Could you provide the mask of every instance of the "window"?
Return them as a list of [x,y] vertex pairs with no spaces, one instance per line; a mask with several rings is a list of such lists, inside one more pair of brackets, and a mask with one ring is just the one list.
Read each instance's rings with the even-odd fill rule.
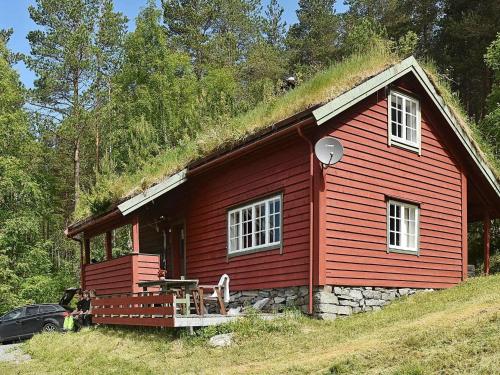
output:
[[389,104],[389,130],[390,134],[389,139],[389,145],[393,144],[418,151],[420,150],[420,108],[418,100],[414,99],[394,91],[390,93]]
[[25,315],[28,316],[37,315],[39,312],[39,306],[29,306],[25,308],[27,309],[26,310]]
[[23,310],[24,309],[20,308],[15,310],[14,310],[3,317],[3,320],[8,321],[6,320],[11,320],[20,318],[22,316]]
[[[59,309],[54,306],[48,305],[44,305],[40,306],[40,313],[47,313],[54,312],[59,311],[57,310]],[[59,310],[65,310],[62,307]]]
[[389,251],[400,251],[404,252],[417,253],[418,249],[418,240],[419,230],[418,232],[419,207],[411,204],[394,201],[388,201],[388,244]]
[[254,203],[233,209],[228,212],[228,251],[229,255],[252,250],[260,250],[281,245],[281,229],[282,225],[281,220],[281,195],[277,195]]

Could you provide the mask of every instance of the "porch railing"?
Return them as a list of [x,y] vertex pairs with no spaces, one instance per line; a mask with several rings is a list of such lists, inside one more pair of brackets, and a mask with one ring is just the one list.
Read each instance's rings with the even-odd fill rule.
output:
[[85,289],[94,289],[97,295],[106,295],[120,293],[133,293],[141,291],[137,283],[143,281],[150,281],[158,279],[158,271],[160,268],[160,262],[159,255],[153,254],[133,253],[102,262],[84,265],[82,271],[82,287]]
[[122,295],[100,296],[92,299],[92,308],[93,322],[100,324],[143,326],[166,327],[175,327],[176,298],[175,295],[156,292],[152,293],[148,292],[148,295],[141,295],[144,293],[134,293]]

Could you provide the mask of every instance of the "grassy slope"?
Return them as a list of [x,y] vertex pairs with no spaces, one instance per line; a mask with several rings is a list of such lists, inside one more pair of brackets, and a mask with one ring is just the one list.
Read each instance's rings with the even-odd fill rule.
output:
[[77,334],[46,334],[37,336],[26,344],[25,349],[34,357],[31,362],[19,365],[0,364],[0,373],[40,374],[53,373],[108,374],[197,373],[218,374],[253,373],[258,374],[269,373],[372,374],[500,374],[500,275],[473,279],[453,289],[416,295],[395,303],[382,311],[364,314],[331,322],[319,321],[301,317],[290,317],[269,323],[247,320],[236,325],[236,345],[225,349],[208,347],[204,338],[173,338],[169,333],[97,329],[89,329]]

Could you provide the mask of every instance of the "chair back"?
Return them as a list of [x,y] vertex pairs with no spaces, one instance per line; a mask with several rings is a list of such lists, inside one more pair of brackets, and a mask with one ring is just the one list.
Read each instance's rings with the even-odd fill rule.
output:
[[225,303],[229,303],[230,299],[230,294],[229,287],[230,279],[228,275],[227,274],[223,274],[220,279],[218,285],[219,287],[223,289],[224,297],[224,301]]

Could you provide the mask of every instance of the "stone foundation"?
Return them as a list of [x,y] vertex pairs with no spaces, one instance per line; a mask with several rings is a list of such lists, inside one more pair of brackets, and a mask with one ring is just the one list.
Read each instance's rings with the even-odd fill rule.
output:
[[[281,312],[287,308],[294,307],[299,309],[305,313],[308,307],[308,298],[309,290],[307,286],[303,286],[299,287],[280,288],[270,289],[263,289],[256,291],[243,291],[231,293],[230,298],[229,308],[252,306],[259,301],[266,304],[261,309],[261,311],[268,312]],[[267,298],[267,303],[264,302]]]
[[314,295],[314,314],[318,317],[324,319],[334,319],[338,316],[345,316],[361,312],[379,310],[384,306],[388,305],[395,299],[422,291],[432,291],[432,289],[393,288],[369,287],[340,287],[324,286],[316,291]]
[[[315,287],[313,298],[315,316],[322,319],[334,319],[339,316],[346,316],[361,312],[379,310],[383,307],[399,297],[406,296],[422,291],[433,291],[430,289],[363,287],[352,287],[325,286]],[[258,305],[260,310],[266,312],[280,312],[287,308],[297,308],[304,312],[308,311],[308,298],[309,290],[307,286],[296,287],[268,289],[256,291],[243,291],[231,293],[230,308]]]

